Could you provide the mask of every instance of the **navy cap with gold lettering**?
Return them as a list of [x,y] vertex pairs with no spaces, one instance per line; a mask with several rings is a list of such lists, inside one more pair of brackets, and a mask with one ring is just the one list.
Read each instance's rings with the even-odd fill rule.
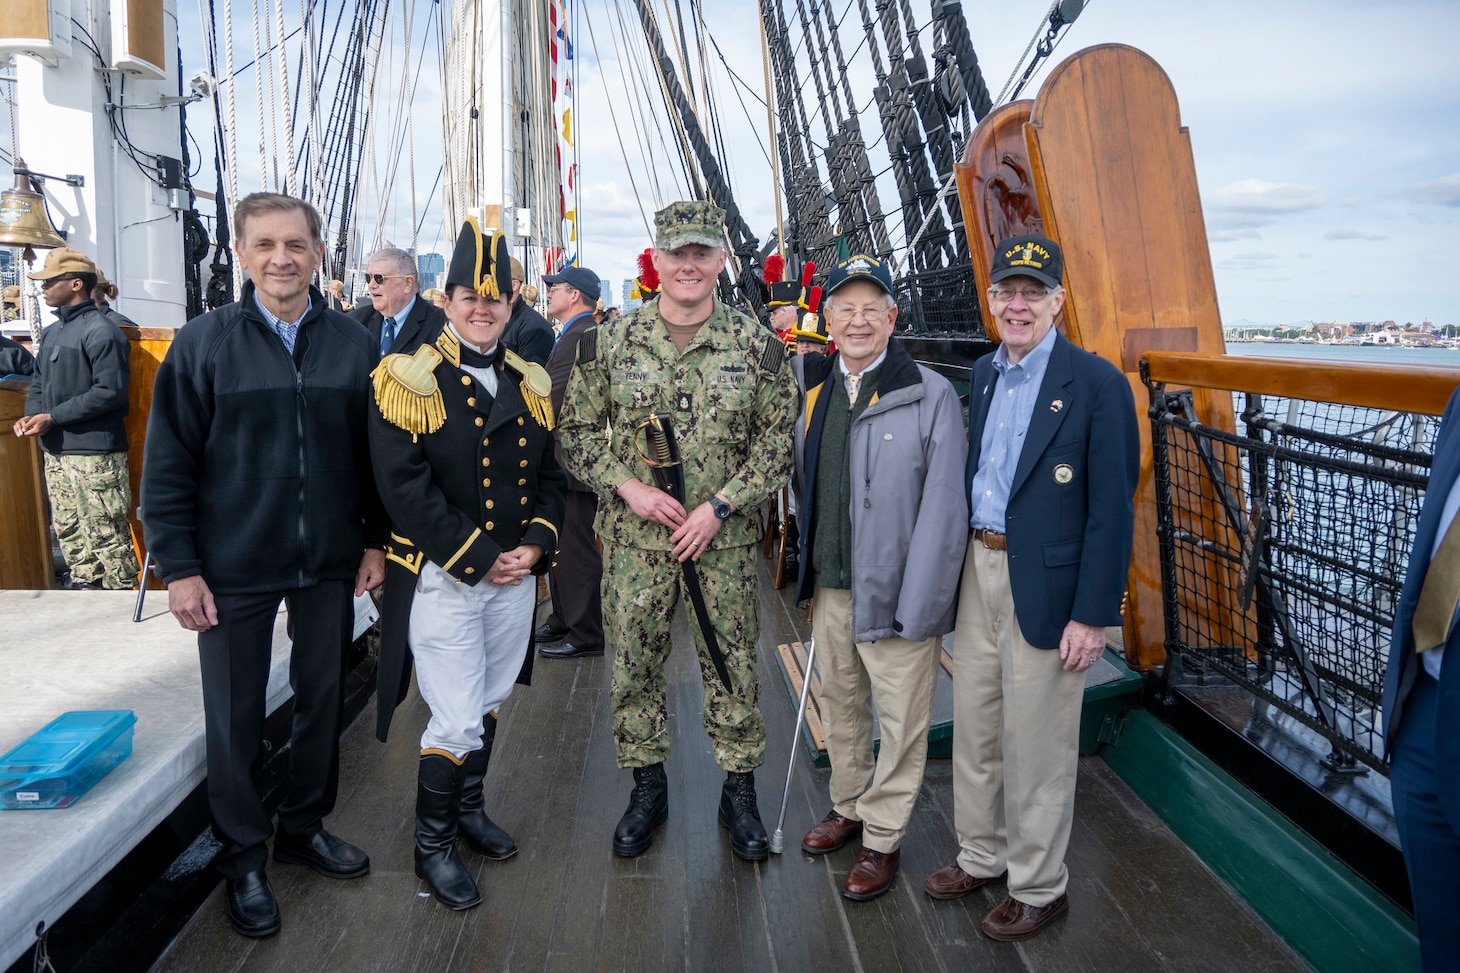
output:
[[1052,288],[1062,287],[1062,256],[1058,244],[1046,237],[1036,234],[1026,234],[1005,239],[999,242],[995,250],[990,279],[991,284],[1015,276],[1028,276]]
[[859,253],[851,256],[835,265],[830,271],[824,294],[829,296],[847,283],[854,280],[868,280],[890,295],[894,293],[893,283],[890,270],[886,263],[870,255]]

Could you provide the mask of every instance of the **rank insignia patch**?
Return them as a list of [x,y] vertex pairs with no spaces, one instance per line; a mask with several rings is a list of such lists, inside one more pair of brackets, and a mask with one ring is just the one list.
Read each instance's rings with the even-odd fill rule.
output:
[[676,410],[683,412],[688,412],[692,410],[692,394],[688,392],[679,392],[676,397]]

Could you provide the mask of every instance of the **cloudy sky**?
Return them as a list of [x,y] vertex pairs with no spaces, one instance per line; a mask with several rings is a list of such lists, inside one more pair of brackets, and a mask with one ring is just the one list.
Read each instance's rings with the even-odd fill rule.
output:
[[[1452,51],[1460,29],[1460,5],[1450,1],[1375,4],[1350,0],[1229,0],[1177,3],[1167,0],[1091,0],[1049,64],[1089,45],[1121,41],[1151,54],[1171,76],[1191,135],[1223,319],[1228,321],[1367,320],[1460,323],[1460,244],[1455,231],[1460,209],[1460,60]],[[642,56],[623,53],[617,10],[631,29],[636,26],[631,0],[584,0],[577,4],[578,134],[581,168],[581,261],[612,281],[634,275],[634,257],[648,242],[641,214],[676,196],[677,165],[659,149],[657,124],[633,128],[635,96],[624,90],[642,68]],[[735,85],[712,51],[712,82],[718,92],[733,191],[754,232],[763,239],[775,224],[769,166],[763,154],[765,109]],[[965,0],[963,7],[986,80],[997,93],[1048,10],[1047,0]],[[705,21],[730,67],[760,93],[763,75],[755,4],[745,0],[705,0]],[[417,107],[418,181],[435,173],[428,135],[440,114],[425,78]],[[187,33],[197,29],[196,8],[184,0],[179,5],[185,58],[202,48]],[[864,66],[852,74],[860,102],[870,100],[871,76]],[[420,248],[430,250],[440,221],[428,218]],[[854,4],[842,37],[859,41]],[[870,142],[879,133],[874,111],[863,118]],[[919,23],[927,21],[927,0],[911,0]],[[895,208],[895,191],[882,193],[885,208]],[[852,0],[828,0],[839,14]],[[1033,96],[1048,66],[1024,93]]]

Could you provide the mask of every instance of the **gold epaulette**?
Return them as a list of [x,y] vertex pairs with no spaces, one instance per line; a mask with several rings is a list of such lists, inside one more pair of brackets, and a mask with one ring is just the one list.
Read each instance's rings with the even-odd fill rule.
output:
[[392,354],[385,357],[371,374],[377,404],[384,418],[398,427],[412,433],[413,441],[421,434],[434,432],[442,426],[446,417],[443,399],[433,372],[443,359],[441,354],[431,345],[422,345],[412,355]]
[[549,374],[541,364],[526,361],[509,348],[505,349],[505,365],[521,375],[520,392],[529,411],[541,426],[550,431],[554,428],[555,420],[551,399],[552,383]]

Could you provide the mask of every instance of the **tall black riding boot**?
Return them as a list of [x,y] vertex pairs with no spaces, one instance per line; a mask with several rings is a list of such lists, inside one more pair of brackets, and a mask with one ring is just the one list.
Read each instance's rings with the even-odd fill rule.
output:
[[419,763],[415,831],[415,874],[426,881],[433,895],[448,907],[459,910],[480,904],[481,897],[476,884],[459,857],[456,847],[463,768],[445,756],[433,753],[422,755]]
[[613,840],[613,851],[620,856],[635,857],[646,852],[652,843],[654,830],[667,820],[667,777],[663,763],[633,769],[635,784],[628,809],[618,823]]
[[513,857],[518,849],[511,836],[491,820],[484,810],[483,782],[488,769],[498,722],[494,715],[488,714],[484,717],[481,749],[468,754],[463,765],[463,788],[460,803],[460,832],[478,853],[491,860],[500,861]]
[[737,857],[750,861],[760,861],[768,858],[769,838],[759,816],[753,773],[728,772],[722,791],[718,817],[720,825],[728,829],[732,850]]

